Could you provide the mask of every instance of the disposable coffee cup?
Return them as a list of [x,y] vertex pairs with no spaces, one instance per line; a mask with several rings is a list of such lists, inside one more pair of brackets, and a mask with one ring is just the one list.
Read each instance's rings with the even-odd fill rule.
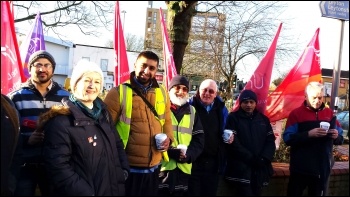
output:
[[229,143],[228,142],[230,138],[233,134],[233,131],[228,129],[225,129],[222,138],[223,136],[223,140],[225,143]]
[[163,133],[161,133],[156,135],[155,136],[156,146],[158,150],[162,151],[163,149],[164,151],[164,146],[163,148],[162,143],[165,142],[163,141],[167,139],[167,135]]
[[320,128],[322,128],[326,130],[328,132],[330,125],[330,123],[326,122],[320,122]]
[[187,146],[183,144],[179,144],[177,147],[177,148],[182,150],[185,155],[187,151]]

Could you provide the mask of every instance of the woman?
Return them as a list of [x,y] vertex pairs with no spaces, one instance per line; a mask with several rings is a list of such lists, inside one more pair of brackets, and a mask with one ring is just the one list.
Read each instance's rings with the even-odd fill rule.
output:
[[39,125],[45,134],[43,154],[47,171],[53,187],[53,195],[115,196],[125,195],[125,188],[124,184],[128,174],[129,166],[122,142],[103,101],[98,96],[103,87],[103,74],[99,66],[94,63],[85,60],[81,60],[74,69],[71,78],[70,84],[72,92],[69,98],[62,99],[62,105],[53,107],[39,119]]

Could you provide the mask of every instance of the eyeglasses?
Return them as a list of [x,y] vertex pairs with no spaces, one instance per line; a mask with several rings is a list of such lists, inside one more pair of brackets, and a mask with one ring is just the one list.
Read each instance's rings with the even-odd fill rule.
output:
[[37,64],[33,64],[33,68],[34,66],[37,70],[38,69],[42,67],[45,67],[47,69],[51,69],[52,68],[52,64],[44,64],[44,65],[40,63],[35,63]]
[[209,94],[213,94],[216,92],[212,89],[209,89],[205,88],[200,90],[204,92],[203,93],[209,92]]
[[158,68],[156,67],[151,65],[143,64],[141,65],[142,69],[146,69],[147,67],[150,71],[154,71]]
[[182,87],[179,85],[177,85],[173,87],[176,91],[180,91],[182,89],[183,92],[188,92],[188,88],[186,86],[182,86]]

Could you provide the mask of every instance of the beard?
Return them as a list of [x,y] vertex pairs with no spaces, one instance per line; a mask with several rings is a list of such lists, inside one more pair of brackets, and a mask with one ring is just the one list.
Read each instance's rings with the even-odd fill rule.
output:
[[186,104],[189,97],[188,94],[184,97],[182,98],[175,95],[177,94],[170,94],[169,97],[170,95],[170,99],[172,103],[178,106],[182,106],[182,105]]

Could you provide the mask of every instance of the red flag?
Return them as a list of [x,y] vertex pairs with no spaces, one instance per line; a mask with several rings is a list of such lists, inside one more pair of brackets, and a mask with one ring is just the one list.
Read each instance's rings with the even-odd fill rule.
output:
[[[275,53],[277,45],[278,38],[282,27],[282,23],[280,23],[279,27],[275,36],[270,46],[262,60],[260,62],[254,73],[251,77],[242,91],[246,89],[254,91],[256,93],[258,102],[257,103],[257,108],[259,112],[264,113],[266,108],[266,102],[269,90],[269,89],[274,61]],[[239,100],[237,100],[237,101],[231,111],[235,111],[239,109]]]
[[20,59],[20,55],[15,31],[13,15],[11,11],[10,4],[8,1],[1,1],[1,93],[6,95],[19,87],[21,83],[25,81],[24,72],[23,74],[22,65]]
[[129,75],[130,75],[129,71],[129,67],[126,48],[125,43],[123,31],[120,17],[119,2],[120,1],[116,1],[115,11],[115,15],[114,26],[115,26],[114,30],[114,48],[116,57],[115,58],[116,62],[115,71],[115,85],[117,86],[122,83],[123,83],[129,79]]
[[34,52],[41,50],[45,50],[45,43],[43,31],[42,22],[40,12],[38,12],[37,16],[36,14],[35,22],[32,27],[29,33],[27,34],[26,39],[21,45],[20,48],[21,59],[23,67],[25,77],[29,79],[30,75],[28,68],[28,64],[29,58]]
[[316,32],[301,56],[298,60],[296,64],[291,70],[286,77],[276,89],[268,96],[266,114],[269,118],[271,122],[277,121],[288,117],[289,113],[303,102],[305,98],[305,88],[308,83],[312,81],[317,81],[321,82],[322,78],[321,77],[320,54],[320,49],[318,35],[319,37],[319,27]]
[[177,75],[175,64],[174,62],[172,53],[168,36],[168,34],[164,20],[162,10],[162,8],[160,8],[160,17],[162,33],[163,49],[164,66],[165,74],[165,86],[167,90],[169,85],[172,78]]

